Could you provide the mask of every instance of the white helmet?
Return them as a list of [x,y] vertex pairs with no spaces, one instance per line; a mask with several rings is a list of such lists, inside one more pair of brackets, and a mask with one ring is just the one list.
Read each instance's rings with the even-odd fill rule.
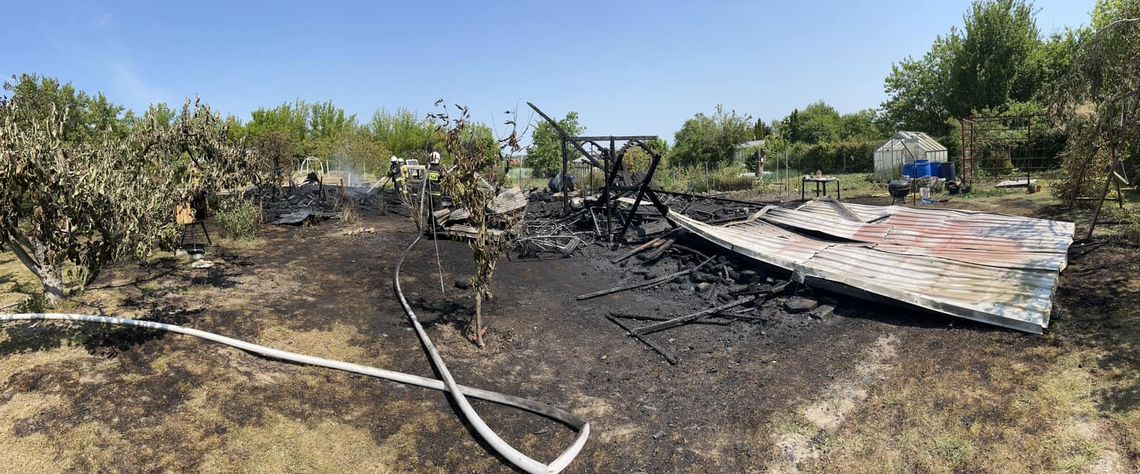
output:
[[390,158],[390,162],[395,163],[399,161],[398,157],[394,156],[391,156]]
[[434,151],[432,151],[430,155],[430,163],[433,164],[439,164],[440,162],[441,156],[438,152]]

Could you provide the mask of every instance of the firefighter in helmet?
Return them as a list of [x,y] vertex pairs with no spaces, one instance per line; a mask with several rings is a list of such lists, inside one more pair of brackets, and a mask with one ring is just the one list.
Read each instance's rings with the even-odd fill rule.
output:
[[441,156],[437,151],[431,150],[429,158],[429,164],[427,168],[428,190],[430,197],[433,210],[440,210],[445,208],[445,205],[442,194],[441,180],[442,176],[442,170],[440,162]]
[[390,167],[388,175],[389,179],[393,184],[395,191],[401,191],[403,182],[403,178],[401,170],[402,162],[397,156],[391,156],[390,161]]

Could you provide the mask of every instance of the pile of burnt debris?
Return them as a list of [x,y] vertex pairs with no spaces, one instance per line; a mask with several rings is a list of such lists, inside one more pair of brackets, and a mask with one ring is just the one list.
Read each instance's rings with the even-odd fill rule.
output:
[[[581,238],[589,234],[602,250],[590,253],[592,257],[609,259],[606,270],[623,272],[625,284],[576,296],[578,300],[587,300],[617,293],[665,288],[673,298],[694,298],[707,306],[701,310],[678,315],[643,314],[609,311],[605,316],[623,330],[656,351],[671,364],[679,364],[679,357],[648,335],[692,324],[726,326],[736,323],[764,325],[776,317],[791,315],[817,320],[829,317],[835,310],[837,300],[827,296],[818,297],[795,276],[720,252],[691,235],[686,229],[672,226],[654,207],[642,208],[630,215],[628,206],[622,206],[625,212],[613,214],[615,219],[630,219],[629,230],[622,240],[633,247],[621,247],[596,233],[603,225],[602,210],[585,206],[564,215],[563,201],[549,193],[532,193],[528,214],[529,226],[561,224],[565,235]],[[764,207],[763,204],[681,193],[659,192],[671,210],[706,223],[719,224],[744,220]],[[589,244],[584,242],[577,249],[584,250]]]
[[[622,242],[636,244],[651,240],[677,229],[653,206],[640,207],[631,211],[628,199],[616,200],[613,208],[596,205],[597,196],[578,197],[572,193],[569,199],[560,194],[547,191],[536,191],[529,194],[529,204],[527,208],[527,227],[520,239],[527,241],[549,239],[557,234],[560,240],[577,237],[579,244],[570,247],[553,245],[523,247],[522,255],[526,257],[540,257],[544,254],[559,254],[567,257],[577,250],[584,248],[581,244]],[[762,208],[765,204],[684,193],[667,192],[658,190],[664,204],[672,210],[709,224],[721,224],[745,219]],[[628,220],[628,230],[621,236],[620,229],[626,226]]]
[[735,323],[766,325],[774,318],[793,313],[813,319],[827,318],[834,312],[837,300],[825,296],[818,298],[793,275],[785,275],[730,256],[720,255],[701,247],[699,239],[692,239],[684,229],[674,229],[614,257],[609,261],[628,273],[628,283],[577,296],[578,301],[621,292],[646,290],[661,287],[674,298],[693,298],[704,303],[706,308],[686,314],[670,315],[609,312],[607,318],[635,338],[657,351],[672,365],[680,361],[672,352],[647,337],[651,334],[692,324],[709,324],[726,326]]
[[346,213],[355,211],[384,212],[401,207],[400,196],[389,188],[358,186],[330,185],[315,179],[308,179],[303,184],[263,189],[253,188],[247,191],[247,197],[262,202],[265,215],[276,225],[307,225],[330,219],[342,219]]

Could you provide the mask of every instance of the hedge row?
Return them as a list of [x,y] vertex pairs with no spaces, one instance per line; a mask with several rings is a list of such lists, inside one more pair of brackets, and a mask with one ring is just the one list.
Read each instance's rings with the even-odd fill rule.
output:
[[808,146],[791,165],[805,172],[811,172],[818,170],[828,173],[847,172],[874,172],[874,152],[884,141],[876,140],[874,141],[849,141],[818,144]]

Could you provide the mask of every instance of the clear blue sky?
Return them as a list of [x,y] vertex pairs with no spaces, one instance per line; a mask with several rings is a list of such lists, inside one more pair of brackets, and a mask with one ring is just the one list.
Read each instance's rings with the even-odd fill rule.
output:
[[[719,105],[769,121],[821,98],[845,113],[878,106],[884,99],[883,80],[893,62],[926,52],[934,38],[960,23],[970,1],[813,1],[480,2],[470,1],[372,2],[172,2],[151,0],[135,2],[57,1],[13,1],[4,7],[5,27],[0,30],[0,71],[5,77],[25,71],[59,77],[86,91],[102,91],[111,99],[139,111],[154,101],[180,104],[183,97],[198,95],[221,111],[247,119],[251,110],[296,99],[331,100],[366,121],[375,109],[404,107],[426,114],[437,98],[470,106],[477,120],[502,122],[502,112],[519,105],[522,118],[527,99],[557,116],[576,109],[590,134],[650,133],[670,139],[686,118]],[[1037,0],[1038,26],[1044,33],[1087,23],[1094,0]]]

